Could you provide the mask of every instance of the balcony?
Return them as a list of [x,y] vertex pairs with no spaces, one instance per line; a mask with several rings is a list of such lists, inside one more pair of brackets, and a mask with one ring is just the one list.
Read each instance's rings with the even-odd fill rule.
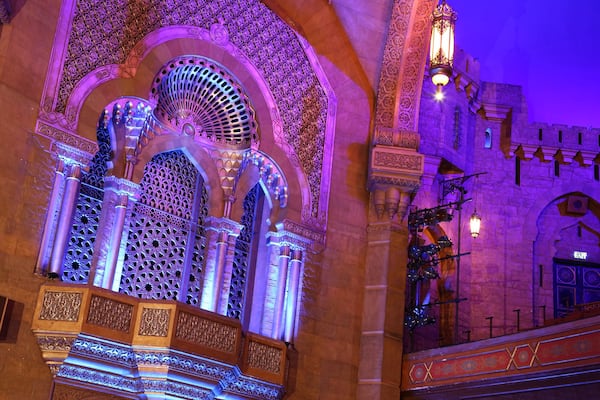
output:
[[569,394],[565,396],[549,398],[595,398],[600,387],[600,315],[596,315],[575,320],[567,319],[539,328],[510,335],[448,347],[407,354],[403,358],[402,399],[436,400],[441,399],[448,400],[470,398],[491,398],[497,396],[510,396],[497,398],[541,399],[551,391],[553,395]]
[[258,399],[279,399],[283,398],[286,367],[286,343],[243,331],[239,321],[173,301],[145,300],[90,286],[63,284],[46,284],[41,287],[32,324],[32,328],[44,359],[54,376],[53,398],[57,398],[66,393],[84,392],[89,393],[100,392],[127,399],[135,398]]

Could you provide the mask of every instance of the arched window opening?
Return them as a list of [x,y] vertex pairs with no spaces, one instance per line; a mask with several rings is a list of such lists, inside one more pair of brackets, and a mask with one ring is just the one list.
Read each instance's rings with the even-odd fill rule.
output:
[[485,137],[484,148],[489,149],[493,148],[492,147],[492,129],[488,127],[488,128],[485,129]]

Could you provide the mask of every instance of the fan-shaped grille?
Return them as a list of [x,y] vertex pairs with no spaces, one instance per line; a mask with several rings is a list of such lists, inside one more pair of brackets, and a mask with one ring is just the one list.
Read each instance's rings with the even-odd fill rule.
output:
[[185,135],[202,136],[218,142],[237,145],[249,146],[252,140],[256,140],[256,125],[252,108],[240,85],[223,68],[207,59],[199,57],[183,57],[173,60],[156,75],[150,95],[158,102],[154,114],[160,122]]

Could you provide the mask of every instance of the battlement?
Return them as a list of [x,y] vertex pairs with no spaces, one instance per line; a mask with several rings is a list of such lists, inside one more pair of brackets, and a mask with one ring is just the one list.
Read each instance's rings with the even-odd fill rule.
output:
[[575,154],[579,153],[590,161],[584,164],[589,164],[600,152],[600,128],[588,128],[556,124],[531,123],[520,129],[513,129],[511,138],[512,148],[516,148],[518,144],[523,148],[536,149],[541,148],[548,149],[549,152],[561,150],[561,153],[565,154],[570,152]]

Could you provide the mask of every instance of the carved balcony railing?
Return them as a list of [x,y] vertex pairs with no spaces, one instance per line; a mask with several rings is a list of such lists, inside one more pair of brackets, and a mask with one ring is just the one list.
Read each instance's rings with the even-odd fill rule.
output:
[[72,386],[115,395],[125,398],[147,398],[175,397],[204,399],[223,398],[248,399],[279,399],[283,397],[286,360],[286,348],[285,343],[251,333],[243,333],[239,321],[173,301],[145,300],[90,286],[62,284],[46,284],[41,287],[32,326],[44,359],[53,373],[56,387]]

